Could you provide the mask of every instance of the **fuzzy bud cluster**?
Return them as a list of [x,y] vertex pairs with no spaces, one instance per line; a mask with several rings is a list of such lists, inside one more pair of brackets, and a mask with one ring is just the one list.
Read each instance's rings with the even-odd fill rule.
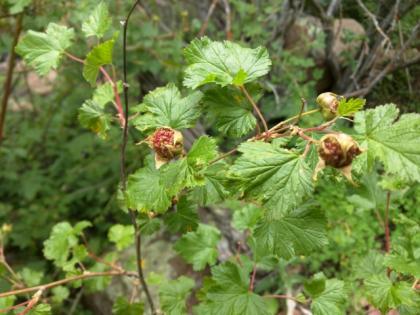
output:
[[158,168],[172,159],[182,154],[183,150],[183,138],[182,134],[178,131],[168,127],[161,127],[156,130],[152,135],[148,137],[147,141],[150,147],[155,151],[155,155],[156,167]]

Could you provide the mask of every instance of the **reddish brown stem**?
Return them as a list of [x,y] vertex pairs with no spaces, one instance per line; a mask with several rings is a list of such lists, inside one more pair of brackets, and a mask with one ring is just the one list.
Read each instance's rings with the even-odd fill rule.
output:
[[264,127],[265,133],[267,136],[268,134],[268,126],[262,114],[257,105],[249,93],[244,85],[243,85],[239,87],[253,107]]
[[205,33],[207,29],[210,18],[213,13],[214,10],[219,0],[213,0],[209,7],[206,17],[198,34],[198,37],[202,37]]
[[8,307],[9,308],[2,309],[1,308],[0,313],[8,313],[8,312],[16,309],[20,307],[24,306],[29,303],[30,303],[31,300],[27,300],[29,301],[26,301],[16,305]]
[[[110,83],[113,89],[116,104],[115,108],[117,109],[120,122],[121,126],[124,126],[125,117],[123,111],[122,104],[120,96],[118,92],[118,87],[117,85],[105,69],[106,68],[100,67],[99,69],[104,76],[106,80]],[[65,51],[65,55],[70,59],[79,63],[84,64],[85,62],[84,60],[77,57]]]
[[255,280],[256,276],[256,272],[257,268],[256,267],[256,263],[254,263],[253,269],[250,282],[249,288],[249,292],[253,292],[254,288]]
[[389,253],[390,251],[391,246],[390,239],[389,219],[389,212],[391,197],[391,192],[389,191],[388,190],[386,198],[385,217],[385,223],[384,221],[385,227],[385,249],[386,253]]
[[8,100],[12,90],[12,86],[13,72],[15,66],[15,62],[16,56],[15,47],[17,44],[22,27],[23,14],[22,13],[17,16],[16,23],[15,31],[11,48],[9,55],[9,59],[8,61],[6,77],[3,88],[3,94],[1,102],[0,123],[0,143],[3,139],[4,135],[3,133],[6,115],[7,109]]
[[17,315],[25,315],[29,313],[36,305],[39,301],[41,297],[44,290],[44,288],[40,288],[34,295],[24,310]]
[[40,290],[40,289],[45,290],[58,286],[71,282],[85,279],[97,277],[114,276],[125,276],[123,275],[134,277],[138,275],[132,272],[122,271],[121,272],[115,271],[108,271],[104,272],[86,272],[80,275],[70,277],[49,283],[32,287],[0,293],[0,299],[8,296],[24,294]]

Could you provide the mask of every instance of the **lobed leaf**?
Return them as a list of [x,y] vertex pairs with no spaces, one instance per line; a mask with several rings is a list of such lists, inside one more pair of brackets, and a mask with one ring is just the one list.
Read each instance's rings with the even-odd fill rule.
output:
[[189,66],[185,69],[184,86],[195,89],[200,86],[209,83],[215,83],[222,86],[231,85],[242,85],[253,81],[269,72],[271,64],[267,50],[261,47],[253,49],[242,47],[235,43],[227,41],[221,42],[214,42],[205,36],[200,39],[195,39],[185,48],[184,53],[186,59]]
[[160,127],[170,127],[174,129],[183,129],[193,127],[201,112],[199,105],[202,96],[202,92],[194,92],[185,97],[182,97],[180,92],[174,84],[171,83],[166,86],[157,88],[149,93],[144,97],[143,102],[140,106],[140,110],[142,113],[138,118],[134,120],[134,124],[138,129],[143,131],[148,130],[153,130]]
[[15,48],[17,53],[22,56],[26,63],[34,68],[39,75],[45,75],[52,69],[57,69],[60,63],[62,56],[67,48],[70,47],[75,34],[73,29],[53,23],[49,23],[45,32],[40,32],[30,31],[23,37]]
[[100,2],[96,7],[92,13],[87,19],[87,20],[82,23],[82,30],[86,37],[95,36],[99,39],[103,37],[111,25],[112,20],[109,14],[107,6],[104,2]]

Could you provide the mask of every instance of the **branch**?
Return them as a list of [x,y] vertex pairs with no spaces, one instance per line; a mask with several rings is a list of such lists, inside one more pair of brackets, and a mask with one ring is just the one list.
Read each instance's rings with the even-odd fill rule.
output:
[[361,0],[356,0],[358,4],[365,13],[372,21],[376,29],[380,35],[384,38],[384,39],[386,43],[387,41],[392,48],[392,44],[390,38],[388,37],[380,26],[376,17],[373,13],[371,13]]
[[34,308],[39,301],[44,291],[44,288],[40,288],[33,296],[31,300],[29,300],[29,302],[25,309],[17,315],[23,315],[27,314],[30,310]]
[[[105,78],[111,85],[112,86],[116,104],[115,108],[117,109],[118,113],[118,118],[119,116],[121,126],[124,126],[124,122],[125,118],[123,113],[121,100],[118,92],[118,88],[117,85],[108,73],[105,68],[101,66],[99,69],[104,76]],[[85,61],[67,52],[64,52],[67,57],[72,60],[78,62],[85,65]]]
[[229,0],[222,0],[224,5],[226,18],[226,23],[225,27],[226,39],[228,40],[232,40],[233,36],[231,28],[231,11],[230,7]]
[[16,56],[15,47],[17,44],[21,30],[22,30],[22,26],[23,12],[17,16],[16,23],[15,31],[9,55],[6,77],[3,88],[3,96],[1,101],[0,124],[0,142],[2,141],[4,136],[3,132],[6,115],[8,101],[12,90],[12,86],[13,72],[15,66],[15,62]]
[[8,297],[8,296],[24,294],[37,291],[42,289],[44,291],[52,288],[58,286],[75,281],[80,280],[97,277],[112,276],[124,276],[137,277],[136,273],[125,271],[109,271],[105,272],[84,272],[83,274],[63,279],[42,285],[16,290],[10,291],[4,293],[0,293],[0,298]]
[[198,37],[202,37],[205,33],[207,29],[210,18],[213,13],[216,6],[219,0],[213,0],[209,7],[206,17],[198,34]]
[[[123,25],[123,72],[124,110],[124,121],[120,159],[121,179],[122,191],[124,195],[126,188],[127,173],[126,166],[126,150],[128,139],[128,119],[129,111],[128,90],[129,86],[127,80],[127,30],[129,20],[134,10],[140,2],[140,0],[136,0],[127,15]],[[141,239],[141,236],[138,224],[137,224],[135,211],[133,209],[129,209],[130,216],[134,231],[134,237],[136,252],[136,259],[137,271],[140,282],[145,293],[151,310],[152,315],[156,314],[154,303],[144,276],[142,264]]]

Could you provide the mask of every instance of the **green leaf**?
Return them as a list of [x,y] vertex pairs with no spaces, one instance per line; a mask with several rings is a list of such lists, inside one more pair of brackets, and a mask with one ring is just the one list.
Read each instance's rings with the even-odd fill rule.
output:
[[74,37],[74,29],[53,23],[49,23],[45,32],[41,32],[29,31],[20,41],[16,48],[16,52],[23,57],[26,63],[34,68],[38,74],[43,75],[47,74],[52,69],[57,69],[60,63],[62,55],[68,47],[69,48]]
[[112,314],[117,315],[142,315],[144,312],[144,307],[143,303],[131,303],[124,297],[117,297],[117,298],[112,308]]
[[83,22],[82,26],[82,30],[86,37],[95,36],[99,38],[103,37],[111,25],[112,20],[109,14],[107,6],[104,2],[101,2],[94,10],[87,20]]
[[174,84],[171,83],[166,86],[157,88],[149,93],[144,97],[143,102],[140,106],[140,110],[142,113],[138,118],[134,120],[134,125],[140,130],[153,130],[160,127],[170,127],[174,129],[181,129],[190,128],[194,126],[201,113],[199,103],[202,97],[202,92],[194,92],[183,98],[182,97],[180,92]]
[[215,315],[269,315],[268,308],[263,298],[256,294],[249,291],[249,273],[246,268],[242,268],[230,261],[212,268],[212,276],[210,286],[205,293],[205,300],[200,304],[198,314]]
[[319,273],[314,275],[311,279],[307,280],[304,285],[305,291],[312,297],[317,297],[321,295],[325,290],[326,286],[326,281],[325,277],[323,273]]
[[204,269],[207,264],[212,265],[216,262],[218,256],[217,245],[220,240],[220,232],[214,227],[209,225],[199,224],[199,225],[196,231],[186,233],[175,244],[174,248],[187,262],[192,264],[195,271]]
[[229,193],[226,187],[227,185],[227,179],[228,165],[222,162],[218,162],[211,165],[206,168],[202,173],[204,180],[204,185],[199,186],[194,188],[191,194],[194,201],[203,206],[216,203],[222,201]]
[[91,225],[88,221],[83,221],[73,227],[67,222],[60,222],[53,227],[50,237],[44,242],[44,255],[48,260],[53,260],[55,265],[62,268],[66,271],[72,271],[75,264],[85,257],[86,252],[84,246],[78,244],[78,238],[82,233],[83,230]]
[[112,53],[115,41],[113,38],[100,44],[94,47],[88,54],[85,61],[83,69],[83,77],[93,86],[95,85],[100,68],[101,67],[108,64],[112,64]]
[[377,252],[372,250],[366,255],[362,257],[354,270],[355,271],[355,275],[357,279],[364,279],[369,277],[375,274],[380,274],[384,273],[386,269],[384,263],[384,256]]
[[117,224],[112,226],[109,230],[108,234],[108,238],[111,242],[115,243],[118,250],[121,250],[130,246],[134,241],[134,231],[133,226],[129,225],[131,226],[125,225]]
[[12,14],[17,14],[21,12],[28,6],[32,3],[32,0],[8,0],[9,5],[11,5],[9,9],[9,13]]
[[265,216],[258,224],[254,232],[257,242],[265,251],[274,255],[288,259],[298,254],[310,254],[312,251],[320,248],[328,243],[325,231],[325,218],[321,211],[317,209],[310,209],[310,207],[302,207],[297,209],[291,210],[280,218],[273,218],[270,216]]
[[190,150],[185,157],[166,165],[162,169],[162,176],[166,186],[171,187],[170,192],[174,189],[177,191],[184,187],[192,187],[205,184],[205,179],[204,175],[206,168],[210,162],[217,157],[217,146],[214,139],[207,136],[202,136],[196,140]]
[[184,276],[182,276],[175,280],[167,281],[160,286],[159,293],[160,303],[162,309],[166,315],[180,315],[187,314],[186,303],[188,297],[195,285],[194,280]]
[[400,273],[408,275],[411,275],[418,279],[419,277],[420,279],[420,262],[419,260],[412,257],[405,256],[399,255],[391,255],[385,257],[385,261],[384,262],[386,266]]
[[347,298],[345,291],[343,282],[335,279],[325,280],[325,289],[320,293],[317,287],[316,295],[311,295],[312,301],[311,305],[311,309],[314,315],[336,315],[345,314],[345,305]]
[[247,229],[252,230],[255,226],[260,218],[262,214],[262,210],[256,206],[251,204],[246,204],[240,209],[239,210],[235,210],[232,221],[232,226],[236,229],[240,231],[243,231]]
[[127,208],[135,209],[141,212],[145,212],[154,211],[162,213],[166,211],[171,204],[171,198],[172,196],[169,192],[169,187],[163,183],[163,177],[161,173],[162,169],[165,169],[167,165],[158,170],[154,167],[154,162],[149,160],[146,166],[138,170],[133,174],[128,177],[126,196]]
[[375,160],[381,161],[384,165],[386,171],[391,174],[394,174],[404,179],[414,181],[420,181],[420,114],[404,114],[395,122],[398,117],[399,111],[397,107],[393,104],[388,104],[357,113],[355,116],[355,129],[358,133],[358,139],[360,144],[368,151],[361,156],[365,155],[366,166],[368,170],[372,169],[374,164]]
[[393,283],[385,274],[380,275],[375,275],[369,278],[364,281],[369,301],[383,313],[387,313],[388,310],[396,308],[402,305],[411,306],[415,305],[415,299],[416,295],[414,291],[409,284],[403,282]]
[[143,235],[151,235],[156,232],[160,229],[161,221],[158,217],[152,218],[149,217],[148,214],[141,213],[139,216],[138,221],[140,233]]
[[50,315],[52,314],[51,310],[51,306],[47,304],[40,304],[36,306],[27,314],[30,315]]
[[[229,136],[236,137],[240,137],[247,134],[255,128],[256,124],[256,119],[253,113],[253,109],[251,105],[244,95],[239,91],[241,90],[231,87],[227,87],[223,88],[213,88],[206,91],[203,99],[209,119],[219,131]],[[253,90],[249,92],[254,95]]]
[[164,218],[164,221],[167,226],[168,230],[173,233],[177,233],[179,232],[183,233],[195,230],[197,228],[199,220],[198,215],[195,204],[192,203],[186,196],[182,196],[178,202],[175,211],[168,212]]
[[97,134],[100,138],[105,139],[107,138],[110,127],[111,121],[111,116],[105,112],[102,106],[92,100],[87,100],[82,106],[79,110],[78,117],[79,122],[82,126],[91,130]]
[[282,148],[275,144],[271,144],[262,142],[247,142],[240,145],[238,150],[243,153],[241,157],[237,159],[231,169],[232,176],[238,181],[240,186],[244,192],[246,198],[252,200],[262,201],[265,206],[270,209],[272,215],[277,216],[299,205],[303,199],[309,196],[312,191],[312,172],[302,157],[296,152]]
[[194,89],[207,83],[215,83],[224,86],[232,84],[242,85],[253,81],[269,72],[271,64],[267,50],[265,48],[259,47],[254,49],[244,48],[237,44],[229,41],[219,42],[214,42],[206,37],[199,39],[195,39],[185,48],[184,52],[188,65],[185,71],[184,85]]
[[197,169],[207,164],[217,157],[217,146],[214,138],[206,136],[202,136],[196,140],[187,155],[187,162],[192,168]]
[[63,286],[59,286],[52,288],[51,291],[53,294],[52,298],[52,302],[56,304],[60,304],[70,296],[70,291],[67,287]]
[[40,284],[42,279],[44,275],[42,271],[39,271],[31,269],[27,267],[25,267],[19,273],[23,280],[26,285],[32,287],[30,286],[35,286]]
[[352,116],[363,108],[367,100],[359,98],[344,99],[346,98],[339,100],[338,110],[338,114],[341,116]]
[[[114,101],[114,89],[109,81],[105,83],[101,85],[100,85],[95,89],[93,94],[92,101],[102,107],[105,107],[105,105]],[[118,80],[117,85],[117,89],[120,93],[122,90],[122,82]]]

